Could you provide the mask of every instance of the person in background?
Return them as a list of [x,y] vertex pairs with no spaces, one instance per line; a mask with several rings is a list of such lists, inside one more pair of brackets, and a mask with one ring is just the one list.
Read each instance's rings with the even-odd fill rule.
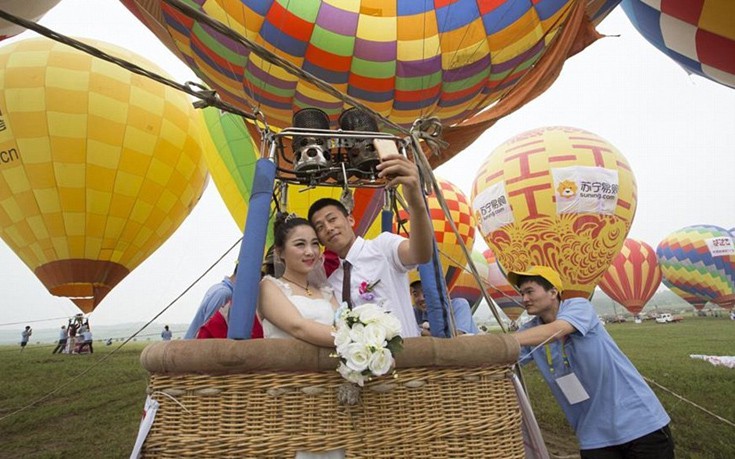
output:
[[79,348],[78,353],[82,353],[86,347],[89,349],[89,353],[92,354],[93,352],[93,338],[92,333],[87,324],[82,329],[81,336],[83,340]]
[[32,330],[30,326],[26,326],[24,330],[22,331],[21,336],[21,340],[20,344],[21,348],[21,352],[23,351],[28,342],[30,337],[32,334]]
[[199,307],[183,339],[195,339],[201,327],[223,306],[232,298],[234,286],[237,274],[237,265],[231,276],[225,278],[220,282],[210,287],[205,294]]
[[62,325],[59,334],[59,339],[57,345],[52,352],[52,354],[61,353],[65,351],[68,336],[66,326]]
[[[451,304],[453,309],[456,329],[459,334],[479,334],[480,332],[473,319],[471,308],[468,301],[463,298],[450,298]],[[428,316],[426,302],[423,292],[422,284],[420,280],[416,280],[410,284],[410,289],[413,300],[417,322],[422,329],[422,336],[431,336],[428,320]]]
[[67,327],[68,333],[68,340],[66,353],[71,354],[76,350],[77,334],[80,329],[80,323],[75,320],[70,320]]
[[386,188],[402,185],[403,196],[408,206],[411,232],[408,239],[385,231],[370,241],[356,236],[354,229],[355,220],[341,202],[330,198],[319,199],[310,206],[308,217],[322,245],[339,256],[340,265],[327,279],[340,300],[353,302],[354,306],[370,302],[379,303],[398,318],[402,325],[401,337],[405,338],[419,336],[420,332],[412,310],[407,272],[422,263],[428,262],[432,256],[433,229],[427,211],[421,188],[417,167],[406,158],[398,153],[383,155],[378,168],[380,177],[386,179]]
[[161,333],[161,337],[163,341],[170,341],[172,338],[172,333],[170,330],[168,325],[164,325],[164,329]]
[[561,301],[563,286],[560,275],[548,266],[534,266],[524,271],[510,272],[507,280],[520,291],[526,311],[535,317],[513,334],[521,346],[521,364],[534,361],[579,439],[581,459],[611,458],[674,459],[674,443],[669,427],[670,418],[653,392],[629,360],[618,347],[599,320],[592,304],[585,298],[573,298]]

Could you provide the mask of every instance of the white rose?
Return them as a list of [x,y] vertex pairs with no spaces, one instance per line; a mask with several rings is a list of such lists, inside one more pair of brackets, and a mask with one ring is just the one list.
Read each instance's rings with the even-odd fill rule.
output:
[[351,340],[356,343],[364,343],[364,337],[363,337],[365,326],[361,324],[354,324],[349,331],[349,335]]
[[371,354],[368,348],[366,348],[362,343],[352,343],[347,346],[347,351],[344,356],[346,360],[346,365],[351,369],[358,372],[362,372],[367,368],[370,361]]
[[368,367],[373,375],[377,376],[384,375],[389,371],[393,364],[394,360],[389,350],[385,349],[379,349],[372,354]]
[[349,382],[356,383],[363,387],[365,379],[363,375],[358,372],[352,370],[343,363],[340,363],[337,370],[343,378]]
[[382,308],[372,303],[368,303],[360,306],[358,311],[354,311],[359,314],[359,319],[363,324],[367,324],[379,321],[385,312]]
[[350,329],[347,327],[340,327],[337,331],[332,333],[334,337],[334,343],[338,354],[342,355],[345,353],[347,345],[349,345],[351,341],[350,336]]
[[378,323],[371,323],[366,325],[363,332],[364,344],[369,347],[378,348],[382,348],[386,343],[386,330],[383,326]]
[[402,326],[400,321],[392,314],[384,314],[380,322],[380,324],[385,330],[386,339],[389,340],[396,336],[400,335],[402,330]]

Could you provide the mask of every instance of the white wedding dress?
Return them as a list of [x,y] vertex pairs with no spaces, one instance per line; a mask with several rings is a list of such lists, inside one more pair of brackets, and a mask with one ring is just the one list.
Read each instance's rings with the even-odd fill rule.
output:
[[[329,298],[333,297],[333,291],[331,287],[325,286],[319,289],[321,296],[310,297],[299,295],[294,295],[290,284],[267,275],[264,279],[275,283],[297,309],[303,317],[327,325],[332,325],[334,322],[335,312]],[[341,459],[345,458],[345,453],[343,449],[317,453],[302,451],[296,453],[295,459]],[[262,319],[263,332],[265,338],[293,338],[291,335],[277,327],[266,319]]]

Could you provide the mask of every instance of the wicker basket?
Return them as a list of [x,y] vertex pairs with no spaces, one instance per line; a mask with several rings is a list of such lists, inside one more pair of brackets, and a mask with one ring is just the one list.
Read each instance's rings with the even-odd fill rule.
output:
[[293,458],[298,450],[316,452],[344,448],[347,458],[476,458],[519,458],[524,456],[520,410],[509,374],[518,354],[518,346],[514,338],[503,335],[483,335],[450,339],[416,338],[406,340],[404,350],[397,356],[396,377],[381,377],[366,384],[356,405],[350,406],[339,403],[336,394],[345,383],[335,370],[337,362],[330,354],[333,350],[315,347],[296,340],[260,340],[246,341],[212,340],[163,342],[147,347],[141,357],[142,364],[151,374],[149,391],[160,405],[153,427],[144,445],[143,456],[166,458],[191,457],[222,457]]

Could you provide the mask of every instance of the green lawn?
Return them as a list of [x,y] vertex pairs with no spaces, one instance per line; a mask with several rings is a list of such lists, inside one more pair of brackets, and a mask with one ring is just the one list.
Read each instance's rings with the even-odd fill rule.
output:
[[[135,439],[145,397],[147,375],[137,360],[144,344],[131,343],[91,371],[40,402],[15,415],[11,413],[45,396],[51,391],[68,382],[113,350],[113,346],[108,347],[98,344],[94,355],[51,355],[52,346],[30,345],[22,354],[16,346],[0,346],[0,365],[3,383],[0,387],[0,457],[57,458],[76,456],[86,458],[128,457]],[[681,323],[664,325],[648,322],[638,325],[631,323],[608,325],[608,330],[643,375],[729,420],[735,420],[735,370],[713,366],[705,361],[689,359],[689,354],[735,355],[735,322],[724,319],[704,318],[688,318]],[[655,391],[670,414],[679,458],[735,458],[735,429],[654,386]],[[524,373],[534,408],[552,452],[565,455],[576,451],[576,441],[561,412],[535,369],[529,366]]]

